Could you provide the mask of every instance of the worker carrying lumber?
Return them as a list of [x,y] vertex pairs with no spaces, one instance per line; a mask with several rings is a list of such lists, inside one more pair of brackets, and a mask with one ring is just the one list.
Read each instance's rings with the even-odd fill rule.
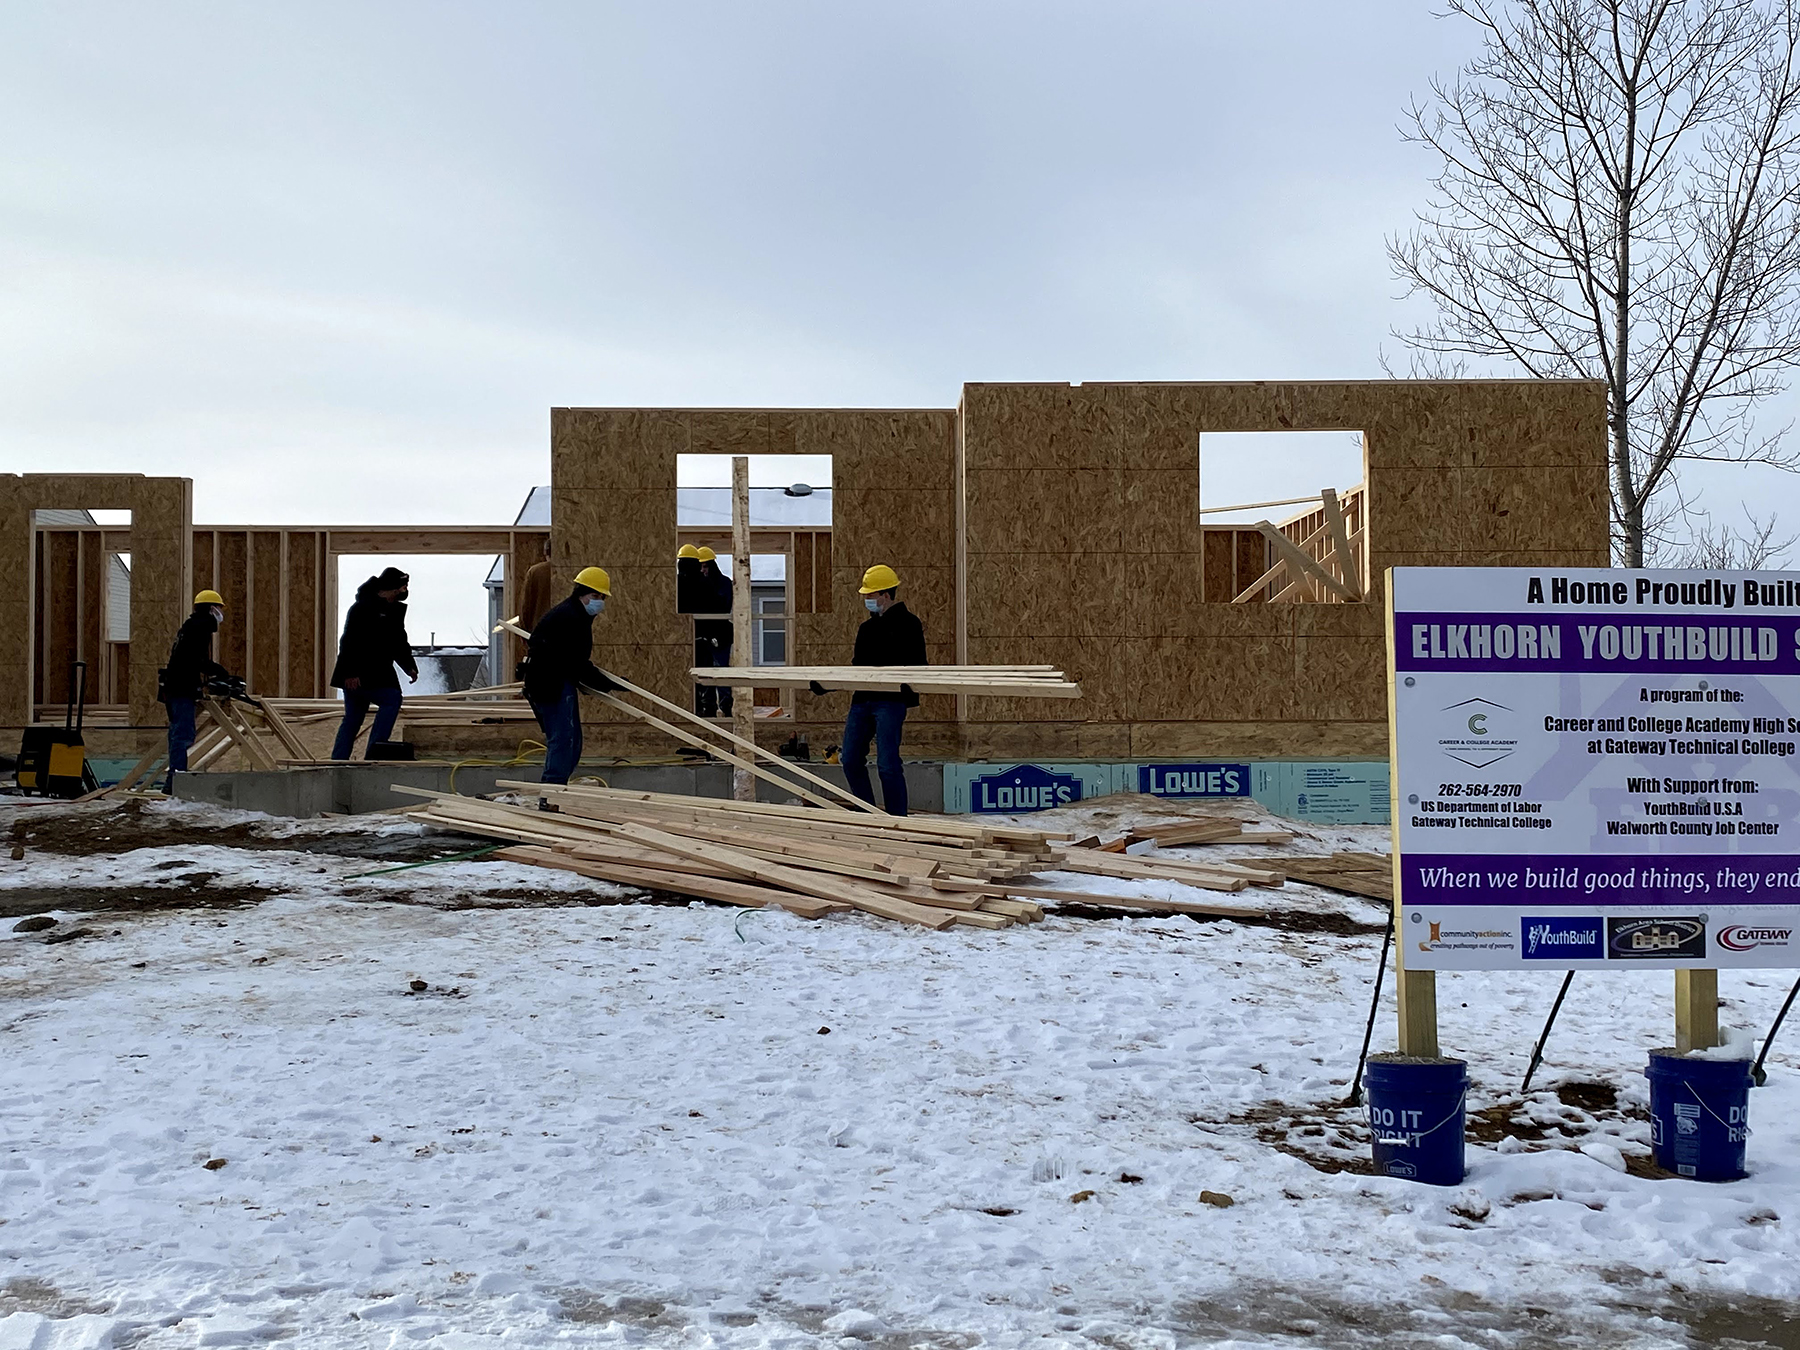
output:
[[225,602],[219,592],[207,588],[195,595],[191,612],[178,631],[165,666],[159,673],[159,697],[168,712],[168,767],[163,791],[172,794],[174,774],[188,769],[188,754],[196,738],[197,703],[205,694],[208,680],[231,678],[226,668],[212,659],[213,639],[225,620]]
[[521,584],[518,623],[528,630],[534,627],[553,604],[554,578],[551,562],[551,538],[546,534],[540,560],[527,569]]
[[607,694],[624,688],[591,663],[593,620],[601,614],[611,594],[610,575],[602,568],[592,565],[578,572],[571,594],[548,611],[532,631],[521,670],[525,694],[545,735],[546,751],[541,783],[566,784],[582,756],[583,740],[579,703],[580,687]]
[[366,580],[359,588],[347,615],[330,684],[343,691],[345,710],[331,755],[334,760],[348,760],[371,704],[377,711],[370,733],[370,744],[389,741],[403,702],[396,666],[415,684],[419,674],[404,625],[409,591],[409,574],[391,566]]
[[[698,615],[731,615],[733,601],[733,581],[723,573],[711,548],[701,547],[696,550],[697,578],[692,612]],[[722,618],[700,618],[695,621],[695,666],[728,667],[731,663],[734,630],[730,617]],[[703,717],[730,717],[734,711],[732,688],[697,685],[695,691],[695,711]]]
[[[902,817],[908,812],[908,794],[900,748],[903,725],[909,708],[919,705],[918,695],[903,685],[901,692],[861,691],[854,693],[845,724],[841,760],[847,785],[855,796],[874,805],[875,800],[867,767],[867,752],[873,738],[885,812]],[[900,579],[892,567],[880,563],[866,570],[859,590],[869,614],[857,630],[852,666],[923,666],[928,664],[922,622],[896,597]],[[815,681],[810,688],[816,694],[827,692]]]

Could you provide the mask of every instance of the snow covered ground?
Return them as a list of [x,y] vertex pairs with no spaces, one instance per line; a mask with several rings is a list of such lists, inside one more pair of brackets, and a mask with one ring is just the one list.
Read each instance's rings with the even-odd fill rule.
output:
[[[1577,978],[1531,1101],[1489,1116],[1526,1122],[1470,1147],[1467,1185],[1444,1191],[1335,1168],[1367,1154],[1344,1096],[1360,1042],[1379,939],[1174,918],[1051,919],[1029,928],[931,933],[850,915],[811,923],[779,912],[578,902],[618,892],[560,873],[475,861],[357,880],[368,860],[283,846],[200,844],[0,863],[0,914],[32,913],[32,898],[119,889],[120,908],[59,916],[92,935],[54,943],[0,920],[0,1350],[218,1345],[840,1347],[1307,1345],[1462,1346],[1796,1344],[1800,1312],[1800,1025],[1770,1057],[1771,1085],[1753,1095],[1752,1177],[1723,1187],[1629,1175],[1624,1158],[1646,1152],[1644,1049],[1669,1041],[1670,976],[1634,972]],[[1511,1102],[1559,977],[1536,973],[1446,977],[1439,988],[1445,1045],[1470,1059],[1475,1112]],[[1726,1021],[1764,1029],[1789,983],[1781,972],[1723,974]],[[1291,886],[1278,904],[1379,924],[1381,911],[1350,898]],[[234,907],[151,906],[146,895],[260,887],[270,898]],[[393,820],[308,827],[296,839],[391,840],[417,828]],[[1379,831],[1320,833],[1307,850],[1371,846]],[[168,820],[219,826],[245,818],[171,805]],[[1377,1022],[1376,1049],[1393,1045],[1391,1001]]]

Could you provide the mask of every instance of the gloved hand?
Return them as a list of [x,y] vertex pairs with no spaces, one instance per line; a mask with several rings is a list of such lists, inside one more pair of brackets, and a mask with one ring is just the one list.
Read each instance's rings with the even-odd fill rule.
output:
[[600,693],[616,693],[624,691],[625,686],[613,680],[602,671],[595,671],[586,682],[589,687]]
[[822,684],[815,680],[809,682],[808,688],[811,693],[818,696],[822,696],[830,693]]

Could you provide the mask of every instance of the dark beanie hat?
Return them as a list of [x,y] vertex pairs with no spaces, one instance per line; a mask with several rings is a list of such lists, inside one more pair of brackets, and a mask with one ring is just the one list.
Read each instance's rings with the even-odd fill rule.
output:
[[410,582],[408,574],[395,567],[390,566],[383,570],[376,579],[376,590],[388,590],[406,588]]

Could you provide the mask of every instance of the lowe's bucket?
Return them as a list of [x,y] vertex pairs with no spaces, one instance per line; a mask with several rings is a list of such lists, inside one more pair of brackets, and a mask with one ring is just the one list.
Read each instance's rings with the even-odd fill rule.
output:
[[1464,1177],[1465,1104],[1467,1084],[1466,1061],[1379,1053],[1368,1058],[1366,1082],[1374,1164],[1385,1175],[1445,1186],[1460,1184]]
[[1747,1106],[1752,1077],[1749,1059],[1712,1059],[1680,1055],[1672,1048],[1650,1050],[1646,1072],[1650,1086],[1653,1157],[1658,1166],[1683,1177],[1706,1181],[1732,1181],[1746,1176]]

